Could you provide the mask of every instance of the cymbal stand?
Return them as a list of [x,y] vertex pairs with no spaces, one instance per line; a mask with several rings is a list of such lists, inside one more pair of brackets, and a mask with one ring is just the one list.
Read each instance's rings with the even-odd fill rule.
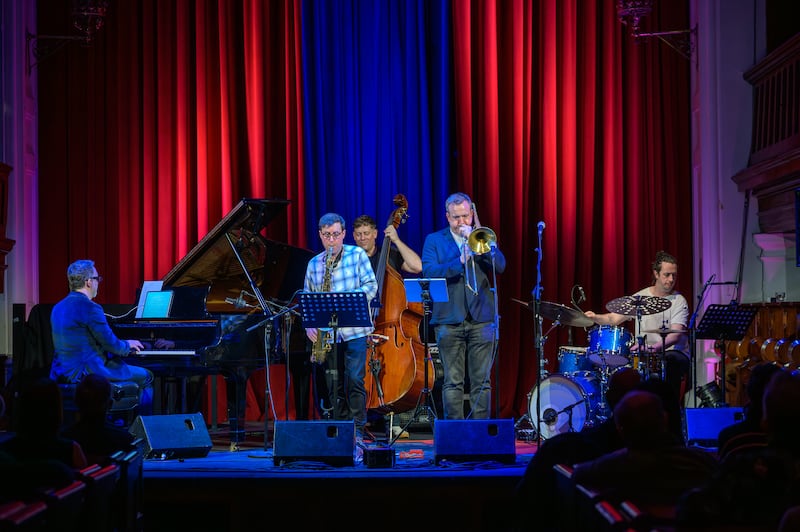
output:
[[641,307],[637,307],[636,313],[636,317],[638,325],[639,336],[637,338],[639,357],[639,371],[643,378],[646,380],[650,378],[650,354],[647,349],[645,344],[646,336],[642,331],[642,317],[643,315]]

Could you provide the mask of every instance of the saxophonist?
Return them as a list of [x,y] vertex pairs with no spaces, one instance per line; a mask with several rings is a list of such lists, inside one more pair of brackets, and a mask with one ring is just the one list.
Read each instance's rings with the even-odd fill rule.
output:
[[[363,441],[367,416],[365,380],[366,366],[367,336],[373,331],[373,327],[343,327],[336,328],[335,332],[329,329],[306,328],[306,335],[312,343],[312,361],[326,365],[326,378],[335,420],[354,420],[358,441]],[[318,224],[320,240],[325,250],[312,258],[308,263],[304,283],[304,291],[311,292],[363,291],[371,303],[377,293],[377,281],[368,256],[364,250],[357,246],[344,244],[345,222],[341,214],[327,213],[321,217]]]

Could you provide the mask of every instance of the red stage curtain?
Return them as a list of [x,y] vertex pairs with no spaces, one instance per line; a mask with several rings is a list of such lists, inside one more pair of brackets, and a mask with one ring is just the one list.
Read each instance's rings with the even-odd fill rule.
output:
[[[659,248],[677,255],[683,275],[679,288],[691,295],[691,185],[689,107],[689,62],[657,39],[637,44],[616,18],[615,0],[480,0],[452,2],[457,185],[475,199],[481,222],[494,230],[506,255],[513,258],[499,282],[501,346],[499,351],[500,417],[526,413],[526,394],[537,380],[537,352],[530,313],[510,298],[530,300],[533,287],[540,286],[543,300],[569,305],[571,289],[577,282],[585,287],[589,300],[583,308],[601,311],[607,301],[638,289],[650,280],[649,264]],[[270,223],[266,236],[305,248],[304,187],[299,0],[226,2],[141,0],[114,3],[115,13],[90,47],[69,46],[39,64],[40,302],[55,302],[65,294],[64,270],[72,260],[93,257],[105,278],[98,302],[131,302],[142,279],[161,279],[243,196],[291,198],[287,216]],[[39,2],[39,34],[69,34],[69,2]],[[544,353],[553,371],[558,345],[586,345],[586,330],[551,329],[545,320]],[[689,15],[685,2],[659,2],[649,21],[656,28],[686,28]],[[547,224],[540,243],[536,227],[540,220]]]
[[[513,0],[502,2],[478,1],[452,3],[459,189],[472,194],[482,224],[494,229],[506,257],[515,257],[499,281],[501,347],[499,351],[500,417],[527,412],[527,394],[536,383],[539,364],[532,314],[510,298],[530,301],[537,285],[542,300],[570,305],[573,285],[582,284],[589,299],[582,309],[605,312],[604,303],[650,284],[650,265],[658,249],[675,254],[685,275],[680,288],[691,295],[691,202],[689,104],[689,62],[657,39],[637,45],[617,19],[615,0]],[[587,346],[587,332],[582,328],[552,327],[552,321],[544,320],[543,355],[548,371],[557,371],[557,348],[562,345]],[[671,28],[687,28],[687,8],[661,2],[662,13],[653,13],[653,24]],[[537,222],[546,222],[540,242]]]

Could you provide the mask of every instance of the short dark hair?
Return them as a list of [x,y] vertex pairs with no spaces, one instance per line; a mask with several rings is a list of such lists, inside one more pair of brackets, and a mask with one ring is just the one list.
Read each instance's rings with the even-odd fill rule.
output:
[[362,226],[368,226],[373,229],[377,229],[377,224],[376,220],[372,217],[366,214],[359,216],[354,220],[353,225],[354,230]]
[[662,250],[661,250],[656,253],[655,261],[652,264],[652,269],[657,272],[660,272],[663,263],[668,263],[677,265],[677,261],[674,256]]

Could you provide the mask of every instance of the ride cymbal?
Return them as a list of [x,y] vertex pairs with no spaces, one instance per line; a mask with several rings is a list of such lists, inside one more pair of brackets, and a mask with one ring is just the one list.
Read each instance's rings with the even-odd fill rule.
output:
[[607,310],[619,314],[633,316],[654,314],[668,309],[672,303],[667,299],[659,297],[635,295],[636,296],[624,296],[610,301],[606,306]]

